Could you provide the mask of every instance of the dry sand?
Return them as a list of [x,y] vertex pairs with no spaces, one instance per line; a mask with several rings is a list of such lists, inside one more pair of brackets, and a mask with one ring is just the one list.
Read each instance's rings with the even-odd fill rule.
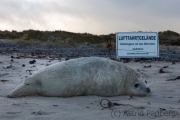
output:
[[[110,109],[104,109],[99,105],[100,100],[105,97],[93,96],[79,96],[67,98],[53,97],[34,96],[30,96],[18,98],[6,98],[7,93],[11,91],[16,87],[21,84],[26,77],[30,76],[30,73],[25,70],[33,70],[34,73],[41,68],[45,67],[48,64],[52,64],[60,60],[53,60],[49,63],[49,59],[36,59],[36,64],[29,64],[29,61],[34,59],[32,58],[21,58],[19,59],[13,58],[13,62],[11,62],[11,55],[0,55],[0,120],[7,120],[11,119],[16,120],[57,120],[61,119],[70,120],[79,120],[83,119],[90,120],[108,120],[112,119],[117,120],[123,119],[128,120],[128,119],[141,120],[148,119],[167,120],[171,119],[178,120],[180,119],[180,79],[172,81],[165,81],[168,79],[174,78],[180,75],[180,63],[173,64],[170,62],[158,62],[144,63],[135,62],[125,63],[125,64],[143,73],[147,77],[147,81],[152,90],[152,96],[140,97],[135,96],[129,100],[130,96],[126,96],[106,97],[106,98],[114,102],[125,104],[129,104],[135,106],[116,106]],[[168,65],[168,68],[162,69],[167,73],[159,73],[159,69]],[[11,64],[9,63],[13,64],[11,68],[4,69],[3,66]],[[144,68],[144,66],[148,66],[151,65],[151,68]],[[142,107],[141,109],[137,109],[133,107]],[[25,67],[22,67],[22,64],[25,64]]]

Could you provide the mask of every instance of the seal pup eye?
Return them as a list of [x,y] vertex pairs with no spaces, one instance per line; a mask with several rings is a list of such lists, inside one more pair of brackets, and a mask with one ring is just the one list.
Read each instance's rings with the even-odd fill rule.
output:
[[136,88],[140,85],[136,83],[134,86],[135,86]]
[[147,81],[144,82],[147,84]]

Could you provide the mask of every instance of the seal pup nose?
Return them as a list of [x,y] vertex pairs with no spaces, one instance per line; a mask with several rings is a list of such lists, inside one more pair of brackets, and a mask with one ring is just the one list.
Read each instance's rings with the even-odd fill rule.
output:
[[151,91],[151,89],[149,88],[147,88],[147,92],[150,93]]

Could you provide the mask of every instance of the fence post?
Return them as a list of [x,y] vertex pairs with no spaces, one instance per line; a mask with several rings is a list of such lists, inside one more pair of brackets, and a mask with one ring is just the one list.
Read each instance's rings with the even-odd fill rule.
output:
[[111,41],[111,37],[109,36],[106,37],[107,42],[107,46],[109,54],[110,60],[111,58],[111,47],[112,49]]

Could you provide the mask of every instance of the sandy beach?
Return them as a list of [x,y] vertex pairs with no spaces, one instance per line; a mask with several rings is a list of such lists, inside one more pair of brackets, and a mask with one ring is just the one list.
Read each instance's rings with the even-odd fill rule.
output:
[[[118,120],[122,119],[127,120],[129,119],[140,120],[148,119],[167,120],[171,119],[178,120],[180,119],[180,79],[173,79],[180,75],[180,63],[171,64],[173,62],[155,61],[133,62],[123,63],[140,72],[146,76],[148,85],[151,87],[152,93],[150,96],[140,97],[134,95],[132,99],[130,96],[103,97],[97,96],[79,96],[67,98],[55,97],[31,96],[16,98],[7,98],[6,95],[16,87],[23,83],[23,80],[30,76],[41,68],[45,67],[51,64],[62,61],[65,59],[57,60],[59,59],[52,60],[49,58],[45,58],[41,59],[28,57],[30,58],[18,57],[18,59],[16,54],[7,55],[0,55],[0,120],[7,120],[11,119],[16,120],[56,120],[60,119],[71,120],[71,119],[78,120],[109,120],[111,119]],[[113,107],[109,109],[101,108],[100,101],[105,98],[117,103],[124,104],[122,105]],[[29,61],[33,60],[33,59],[37,61],[33,64],[29,64]],[[9,68],[8,67],[9,65],[13,65]],[[106,104],[104,100],[103,104]],[[21,66],[24,64],[26,66]],[[13,56],[13,58],[10,57]]]

